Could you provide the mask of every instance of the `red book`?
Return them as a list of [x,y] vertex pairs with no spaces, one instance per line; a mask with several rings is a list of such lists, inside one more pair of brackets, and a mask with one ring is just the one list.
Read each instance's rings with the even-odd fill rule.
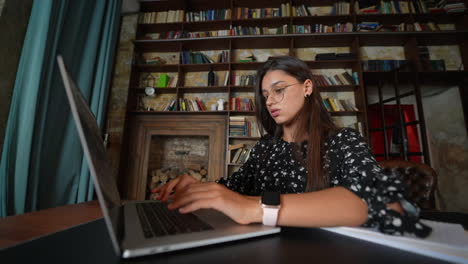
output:
[[367,10],[362,10],[362,13],[376,13],[380,12],[376,9],[371,9]]
[[202,104],[201,101],[197,98],[199,97],[195,98],[195,100],[197,104],[200,109],[200,111],[205,111],[205,109]]

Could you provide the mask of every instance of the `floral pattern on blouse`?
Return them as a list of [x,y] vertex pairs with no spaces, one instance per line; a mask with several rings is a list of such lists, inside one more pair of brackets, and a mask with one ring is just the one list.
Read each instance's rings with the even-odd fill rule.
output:
[[[329,173],[331,187],[340,186],[349,190],[362,199],[368,206],[368,221],[362,226],[369,227],[375,227],[384,233],[400,235],[406,232],[422,237],[429,235],[431,229],[418,221],[419,209],[407,201],[403,196],[405,186],[398,175],[385,174],[383,170],[372,155],[365,141],[357,131],[349,128],[343,128],[336,134],[328,138],[324,144],[324,167]],[[232,190],[245,195],[259,195],[264,191],[278,191],[283,194],[292,193],[304,193],[307,182],[307,168],[305,164],[308,143],[304,142],[298,145],[265,134],[252,149],[248,160],[230,177],[226,179],[221,179],[217,182]],[[400,201],[405,211],[403,215],[386,207],[386,203],[390,203]]]

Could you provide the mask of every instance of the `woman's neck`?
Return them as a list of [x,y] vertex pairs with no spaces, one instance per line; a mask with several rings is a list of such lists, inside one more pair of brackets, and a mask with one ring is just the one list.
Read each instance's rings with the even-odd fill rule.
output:
[[301,142],[307,140],[307,136],[302,133],[298,133],[298,126],[296,121],[295,124],[285,125],[283,125],[283,132],[282,139],[287,142]]

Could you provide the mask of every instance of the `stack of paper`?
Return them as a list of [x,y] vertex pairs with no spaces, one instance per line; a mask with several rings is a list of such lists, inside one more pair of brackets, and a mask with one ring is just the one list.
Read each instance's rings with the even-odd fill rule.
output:
[[468,232],[463,229],[461,225],[438,222],[426,220],[420,220],[425,224],[433,228],[433,231],[429,237],[423,239],[418,238],[413,235],[396,236],[383,234],[372,228],[358,228],[344,227],[322,228],[329,231],[356,238],[396,248],[403,250],[457,263],[468,263]]

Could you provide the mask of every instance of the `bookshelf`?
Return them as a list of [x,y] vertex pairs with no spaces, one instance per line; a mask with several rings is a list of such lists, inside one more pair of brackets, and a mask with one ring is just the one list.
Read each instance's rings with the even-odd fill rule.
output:
[[[465,78],[468,64],[468,16],[466,11],[454,13],[423,13],[411,8],[406,12],[393,13],[380,10],[364,13],[355,7],[360,3],[354,0],[344,1],[323,0],[317,1],[295,0],[272,0],[268,1],[226,0],[212,1],[204,0],[141,2],[142,19],[138,25],[135,42],[134,63],[132,68],[127,109],[129,118],[140,115],[219,115],[225,117],[228,123],[231,117],[254,117],[253,110],[236,110],[229,106],[232,98],[253,98],[253,88],[251,84],[242,85],[234,83],[234,75],[248,75],[255,71],[268,56],[283,55],[295,56],[305,61],[315,74],[334,75],[344,71],[356,76],[357,82],[348,84],[317,85],[322,95],[351,101],[357,110],[331,111],[331,116],[345,120],[346,125],[359,122],[364,138],[368,136],[365,84],[380,79],[391,81],[392,77],[384,72],[364,69],[365,57],[363,53],[366,47],[401,47],[405,59],[416,65],[421,80],[425,78],[455,82]],[[459,69],[434,72],[425,71],[418,55],[418,46],[435,46],[454,45],[459,48],[461,56]],[[174,87],[156,88],[156,98],[151,99],[156,107],[150,109],[142,107],[141,98],[145,97],[141,77],[142,73],[166,74],[178,77]],[[178,106],[172,111],[161,110],[173,99],[195,99],[202,101],[205,111],[184,111]],[[180,63],[183,52],[201,52],[212,59],[214,63]],[[259,136],[231,136],[227,127],[226,154],[228,158],[228,146],[238,144],[253,145]],[[315,55],[320,53],[352,53],[354,57],[329,60],[316,60]],[[170,12],[172,17],[168,23],[157,22],[158,15],[152,20],[145,13]],[[379,31],[367,30],[358,31],[358,24],[373,22],[381,26]],[[423,31],[388,31],[404,24],[401,28],[414,30],[416,22],[425,26]],[[208,86],[206,80],[209,70],[215,72],[216,85]],[[220,98],[224,101],[224,110],[212,110],[211,106]],[[226,171],[229,175],[237,165],[226,159]],[[161,64],[147,64],[154,59],[166,61]],[[440,26],[436,32],[427,23],[435,23]],[[223,51],[228,57],[221,62],[218,58]],[[252,53],[255,57],[254,62],[247,59]],[[396,1],[383,1],[386,6]],[[185,18],[190,11],[190,22]],[[412,1],[398,1],[408,4]],[[468,1],[460,1],[467,6]],[[318,15],[310,16],[310,11]],[[307,25],[310,31],[305,31]]]

